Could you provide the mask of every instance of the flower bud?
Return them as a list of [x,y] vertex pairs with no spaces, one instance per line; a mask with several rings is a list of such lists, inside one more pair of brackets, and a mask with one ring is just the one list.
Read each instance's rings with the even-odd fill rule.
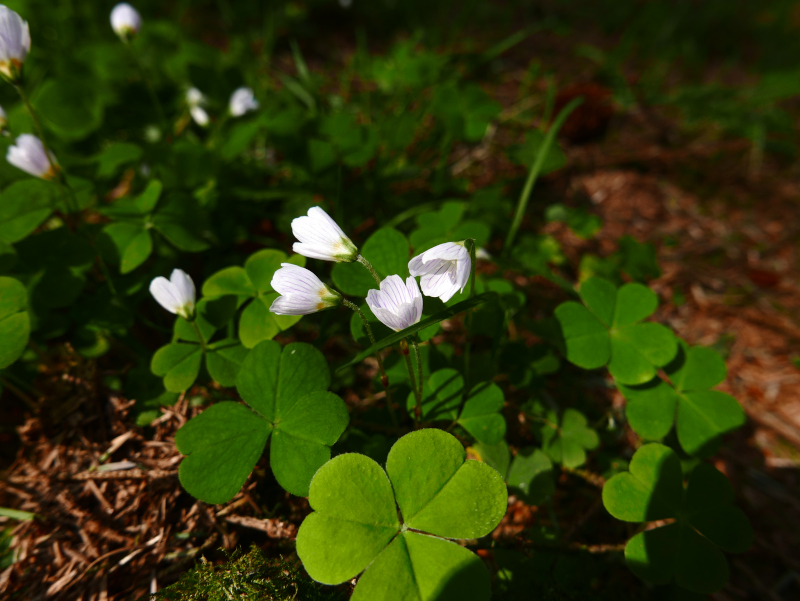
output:
[[292,220],[292,230],[294,235],[300,242],[294,243],[293,248],[294,252],[310,258],[338,262],[354,262],[358,256],[358,249],[329,215],[322,209],[318,207],[311,207],[306,215]]
[[259,109],[259,103],[255,100],[253,90],[247,87],[241,87],[234,91],[230,98],[229,105],[229,111],[231,116],[238,117],[243,115],[248,112]]
[[110,17],[111,26],[114,31],[123,41],[127,41],[136,35],[140,29],[142,21],[138,12],[129,3],[120,3],[113,8]]
[[36,177],[48,180],[55,180],[58,175],[58,164],[52,153],[47,152],[39,139],[31,134],[21,134],[16,140],[15,144],[8,148],[6,158],[10,164]]
[[281,295],[271,304],[270,311],[279,315],[304,315],[313,313],[340,305],[342,301],[341,295],[327,286],[314,274],[310,270],[288,263],[282,263],[281,268],[276,271],[271,282],[271,287]]
[[21,80],[22,68],[31,46],[31,41],[28,23],[23,20],[18,14],[4,5],[0,5],[0,75],[12,84],[19,84]]
[[149,288],[150,292],[155,299],[163,308],[188,320],[194,319],[196,292],[195,286],[190,276],[180,269],[173,269],[169,280],[161,276],[152,280]]

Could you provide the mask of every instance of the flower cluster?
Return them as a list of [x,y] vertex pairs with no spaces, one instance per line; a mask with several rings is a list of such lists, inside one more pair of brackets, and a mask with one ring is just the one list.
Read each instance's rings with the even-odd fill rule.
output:
[[[419,322],[422,314],[423,302],[422,295],[437,297],[444,301],[450,300],[459,290],[463,291],[470,276],[471,266],[470,256],[463,242],[448,242],[429,249],[411,260],[408,266],[411,276],[404,281],[399,275],[391,275],[380,281],[379,288],[370,290],[365,300],[375,316],[389,328],[399,332]],[[358,261],[367,264],[355,245],[330,216],[319,207],[311,207],[307,215],[292,220],[292,231],[299,241],[293,245],[294,252],[310,258],[338,262]],[[336,306],[342,302],[341,296],[325,285],[309,270],[284,263],[273,278],[272,287],[282,295],[272,303],[270,310],[277,314],[305,314]],[[421,291],[416,279],[420,275]]]

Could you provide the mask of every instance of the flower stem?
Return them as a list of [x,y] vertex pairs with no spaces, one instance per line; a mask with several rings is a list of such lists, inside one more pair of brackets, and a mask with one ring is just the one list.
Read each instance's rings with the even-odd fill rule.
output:
[[140,76],[144,82],[157,114],[159,120],[164,131],[165,136],[169,131],[167,120],[161,104],[157,96],[150,80],[147,76],[146,72],[140,61],[138,56],[126,38],[124,38],[123,42],[130,54],[135,64]]
[[[468,309],[465,321],[466,329],[464,357],[464,399],[468,393],[470,381],[469,377],[470,373],[471,341],[470,336],[472,329],[473,317],[473,311]],[[469,298],[473,297],[475,293],[476,263],[476,244],[474,239],[468,239],[471,263],[470,286]]]
[[414,419],[415,421],[415,428],[418,428],[421,420],[421,396],[420,391],[417,387],[414,371],[409,354],[408,345],[404,339],[400,344],[401,348],[401,353],[403,354],[410,377],[412,389],[414,393],[416,402]]
[[417,340],[415,335],[415,337],[411,338],[411,342],[414,349],[417,367],[418,381],[419,393],[416,397],[421,400],[423,392],[423,377],[421,356],[420,351]]
[[200,346],[204,355],[207,351],[207,346],[204,338],[195,319],[189,322],[191,323],[197,335]]
[[65,181],[58,165],[53,160],[51,151],[47,143],[41,123],[26,93],[21,85],[15,85],[18,93],[31,117],[38,136],[43,146],[47,160],[61,191],[68,214],[73,212],[78,213],[77,202],[74,210],[71,205],[70,198],[66,193],[62,185],[62,181]]
[[362,255],[358,254],[356,260],[364,266],[370,273],[380,288],[381,280],[380,277],[374,268]]
[[[387,405],[394,427],[398,427],[398,423],[395,415],[390,392],[388,377],[386,373],[380,352],[376,352],[375,355],[378,362],[379,369],[381,376],[381,381],[385,389]],[[353,310],[361,319],[370,341],[373,346],[376,342],[371,327],[363,313],[357,305],[343,298],[343,305]]]

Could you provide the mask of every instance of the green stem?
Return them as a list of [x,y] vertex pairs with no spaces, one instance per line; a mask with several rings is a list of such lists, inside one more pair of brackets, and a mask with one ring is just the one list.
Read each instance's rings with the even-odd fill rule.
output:
[[63,175],[59,167],[53,160],[51,151],[45,137],[44,131],[38,116],[22,86],[20,85],[14,85],[32,119],[36,131],[45,151],[45,154],[54,176],[63,196],[67,214],[78,211],[77,205],[74,209],[71,206],[68,195],[66,194],[62,185]]
[[164,135],[167,135],[169,131],[168,123],[162,106],[143,66],[140,61],[138,56],[127,39],[123,39],[124,44],[128,50],[135,64],[140,76],[144,82],[151,100],[153,104],[162,127],[164,131]]
[[380,288],[381,281],[380,277],[374,268],[362,255],[358,254],[356,260],[364,266],[370,273]]
[[547,133],[529,173],[518,202],[516,213],[504,245],[503,254],[509,256],[513,243],[525,213],[532,190],[556,137],[557,133],[573,110],[583,102],[583,97],[573,99],[558,115]]
[[414,349],[417,368],[418,380],[419,394],[416,396],[421,400],[423,392],[423,375],[422,366],[421,355],[416,336],[413,338],[411,338],[411,342]]
[[414,372],[409,354],[408,346],[405,341],[401,341],[401,353],[403,354],[411,382],[413,392],[414,392],[416,402],[414,419],[416,428],[419,427],[421,419],[421,395],[416,383]]
[[[387,405],[393,423],[396,428],[398,423],[395,415],[390,392],[388,377],[386,373],[379,350],[375,355],[378,362],[379,369],[381,376],[381,381],[385,389]],[[343,298],[343,305],[353,310],[358,315],[362,322],[372,345],[376,343],[371,327],[363,313],[357,305]]]
[[189,322],[191,323],[197,335],[200,346],[204,355],[207,351],[207,348],[205,340],[199,328],[195,319]]
[[[465,383],[463,395],[465,399],[469,389],[469,382],[471,343],[470,334],[472,330],[472,310],[468,310],[466,317],[466,329],[464,359],[464,377]],[[470,250],[469,248],[471,262],[470,285],[469,299],[473,297],[475,293],[476,263],[476,244],[474,239],[468,239],[466,242],[470,244]]]

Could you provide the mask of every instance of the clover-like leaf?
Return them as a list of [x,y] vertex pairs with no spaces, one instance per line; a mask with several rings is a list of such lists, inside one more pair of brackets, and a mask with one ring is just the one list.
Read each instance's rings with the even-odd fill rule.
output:
[[711,388],[723,381],[727,375],[724,360],[713,349],[702,347],[691,347],[681,340],[678,355],[663,369],[669,378],[669,382],[657,377],[643,385],[629,386],[618,383],[618,387],[627,400],[626,415],[631,427],[645,439],[654,440],[663,439],[675,425],[679,442],[685,451],[692,455],[709,456],[718,448],[722,435],[743,426],[746,419],[745,413],[737,401],[731,396]]
[[742,511],[732,505],[734,495],[728,479],[709,464],[701,464],[694,468],[684,489],[680,461],[672,450],[656,442],[640,447],[632,458],[629,472],[620,473],[608,480],[603,490],[603,502],[609,513],[618,519],[631,522],[670,520],[669,524],[639,533],[628,542],[625,552],[626,561],[631,570],[641,579],[652,584],[666,584],[673,581],[679,586],[695,593],[712,593],[723,587],[728,578],[728,565],[723,551],[734,553],[745,551],[753,542],[753,532],[748,519]]
[[0,369],[9,366],[21,356],[28,342],[30,331],[30,318],[27,310],[28,298],[27,292],[23,284],[14,278],[6,277],[0,277]]
[[249,349],[255,347],[259,342],[272,339],[275,335],[297,323],[303,316],[281,316],[273,314],[268,310],[278,294],[271,288],[271,281],[274,274],[285,261],[300,266],[305,266],[305,257],[298,255],[287,256],[284,252],[272,249],[264,249],[249,256],[243,267],[235,266],[224,269],[215,273],[204,282],[202,290],[205,297],[216,298],[227,296],[235,296],[244,308],[239,320],[239,338],[244,346]]
[[[330,448],[338,439],[348,424],[347,409],[340,397],[326,391],[330,381],[330,374],[325,358],[316,348],[304,343],[293,343],[283,348],[275,341],[264,341],[249,352],[234,341],[228,340],[212,345],[207,356],[209,372],[218,372],[214,379],[231,377],[237,371],[236,382],[239,393],[252,410],[239,406],[233,423],[231,436],[216,435],[210,426],[224,431],[224,421],[231,411],[217,415],[213,424],[204,417],[209,410],[187,423],[176,436],[179,451],[188,455],[180,467],[181,480],[187,491],[204,501],[218,503],[229,500],[239,489],[261,455],[271,434],[270,464],[277,481],[289,492],[298,496],[307,496],[312,475],[330,458]],[[240,430],[258,432],[258,453],[251,444],[235,440]],[[226,453],[224,461],[218,459],[226,440],[242,452]],[[191,453],[199,453],[199,460]]]
[[658,368],[670,362],[677,354],[677,340],[669,329],[657,323],[638,323],[654,312],[658,304],[657,296],[648,287],[636,283],[626,284],[617,289],[608,281],[594,276],[582,284],[580,292],[584,305],[571,301],[563,303],[556,308],[555,315],[561,326],[566,346],[566,357],[573,363],[586,369],[594,369],[607,364],[609,370],[618,382],[631,385],[642,384],[650,380],[656,375]]
[[481,537],[492,531],[506,512],[507,494],[501,475],[484,463],[467,460],[464,449],[455,437],[440,430],[423,429],[404,436],[390,449],[385,471],[371,459],[357,454],[340,455],[321,467],[312,480],[309,501],[314,512],[305,519],[298,533],[296,550],[311,578],[327,584],[337,584],[362,574],[352,598],[363,600],[486,600],[491,594],[489,575],[479,558],[466,549],[446,539]]
[[202,351],[199,345],[176,342],[169,344],[157,350],[151,361],[151,370],[154,375],[164,378],[164,388],[170,392],[182,392],[190,387],[196,380],[202,364]]
[[[502,440],[506,431],[506,422],[501,413],[504,405],[504,396],[502,390],[496,385],[490,382],[483,382],[473,387],[466,399],[463,398],[464,379],[456,369],[446,368],[433,372],[423,387],[423,397],[421,405],[423,419],[431,421],[444,420],[455,421],[471,434],[476,440],[486,444],[496,444]],[[410,393],[407,399],[407,409],[412,412],[417,402],[414,394]]]
[[0,203],[0,240],[10,244],[20,241],[36,229],[52,212],[55,204],[58,200],[58,188],[54,183],[39,179],[27,179],[13,183],[2,192],[2,203]]
[[542,440],[543,450],[553,461],[569,468],[575,468],[584,464],[586,460],[586,451],[596,449],[599,445],[599,438],[596,431],[588,426],[587,418],[580,411],[570,408],[565,410],[560,419],[554,411],[549,411],[545,420],[533,422],[533,429]]

